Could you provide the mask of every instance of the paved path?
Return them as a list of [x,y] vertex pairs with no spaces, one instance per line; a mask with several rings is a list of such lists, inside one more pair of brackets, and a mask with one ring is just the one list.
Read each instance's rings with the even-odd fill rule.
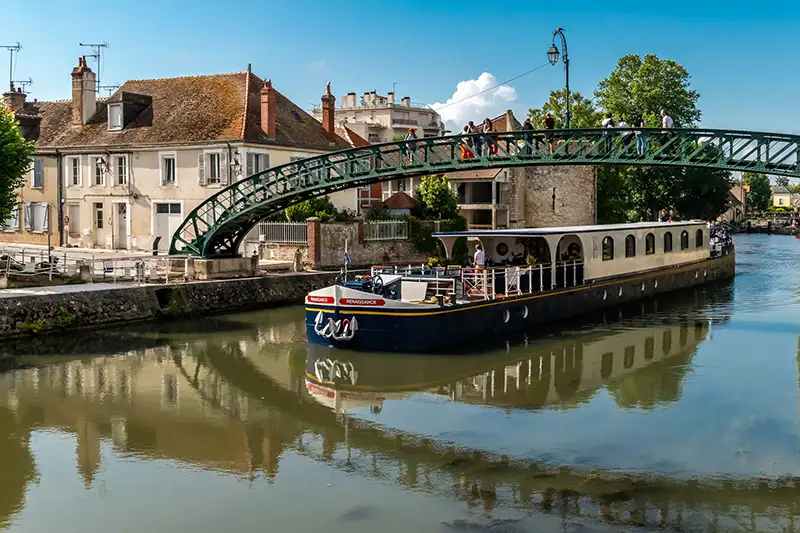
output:
[[129,289],[139,287],[142,285],[134,284],[93,283],[86,284],[61,285],[42,287],[36,287],[0,290],[0,298],[11,298],[60,294],[79,293],[105,290],[122,289]]

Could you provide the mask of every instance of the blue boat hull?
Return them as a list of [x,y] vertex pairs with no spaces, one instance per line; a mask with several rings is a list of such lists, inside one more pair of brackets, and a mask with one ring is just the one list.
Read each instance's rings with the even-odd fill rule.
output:
[[[732,278],[735,272],[735,260],[733,255],[711,259],[676,268],[670,268],[622,278],[543,293],[473,303],[425,311],[333,306],[306,306],[306,333],[309,342],[358,351],[393,352],[415,352],[440,351],[460,344],[504,334],[669,292]],[[357,319],[358,326],[352,340],[337,341],[318,333],[317,317],[321,312],[326,321],[330,316],[335,321]]]

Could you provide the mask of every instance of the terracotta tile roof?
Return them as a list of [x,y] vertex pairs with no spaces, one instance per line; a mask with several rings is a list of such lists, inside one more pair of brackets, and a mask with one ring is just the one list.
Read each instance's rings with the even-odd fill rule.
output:
[[499,116],[492,119],[493,128],[497,131],[517,131],[521,130],[521,123],[516,118],[511,110],[507,110],[506,112]]
[[199,142],[208,141],[241,140],[328,150],[349,148],[349,143],[336,135],[330,136],[322,129],[321,124],[276,90],[278,104],[276,138],[270,140],[261,129],[260,90],[264,82],[252,73],[238,73],[127,81],[107,101],[121,100],[123,93],[152,98],[152,104],[125,125],[123,131],[111,132],[107,130],[107,105],[105,100],[98,100],[97,112],[84,127],[73,126],[71,122],[71,100],[34,103],[36,113],[42,117],[38,142],[39,147],[78,147]]
[[389,197],[384,203],[387,208],[397,210],[407,209],[411,209],[414,207],[415,203],[414,199],[404,192],[400,191]]
[[478,170],[474,170],[451,172],[446,175],[449,181],[450,180],[479,179],[494,179],[503,169],[480,169]]
[[368,141],[352,130],[342,123],[337,123],[335,127],[335,131],[337,135],[345,140],[353,147],[357,147],[370,145],[369,141]]

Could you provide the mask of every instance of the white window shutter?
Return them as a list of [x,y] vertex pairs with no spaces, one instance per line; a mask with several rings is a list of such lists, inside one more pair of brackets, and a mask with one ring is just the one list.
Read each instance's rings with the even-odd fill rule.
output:
[[263,154],[262,157],[262,168],[259,169],[259,171],[264,171],[270,168],[270,165],[269,154]]
[[49,205],[46,203],[41,203],[40,205],[44,212],[43,219],[43,224],[42,231],[47,231],[49,228]]
[[255,173],[254,164],[254,153],[250,152],[247,152],[246,157],[246,173],[245,177],[249,177]]
[[228,155],[227,151],[223,150],[220,155],[220,182],[222,186],[228,186],[229,182],[230,169],[228,163]]
[[24,227],[26,231],[32,231],[33,208],[31,203],[24,203]]
[[204,170],[205,162],[205,154],[201,152],[198,156],[198,174],[199,184],[202,186],[206,185],[205,168]]

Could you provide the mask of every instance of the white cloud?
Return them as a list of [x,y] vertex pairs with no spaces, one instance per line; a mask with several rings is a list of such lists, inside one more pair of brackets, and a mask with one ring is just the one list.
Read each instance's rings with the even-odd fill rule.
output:
[[316,60],[310,62],[307,67],[309,72],[313,73],[317,73],[322,71],[327,68],[327,61],[323,60]]
[[463,127],[471,120],[477,125],[486,118],[494,118],[509,109],[509,104],[516,100],[517,94],[515,89],[507,85],[503,85],[487,90],[498,83],[496,77],[485,71],[476,79],[459,82],[453,95],[444,103],[436,103],[431,105],[441,116],[447,128],[455,134],[462,131]]

